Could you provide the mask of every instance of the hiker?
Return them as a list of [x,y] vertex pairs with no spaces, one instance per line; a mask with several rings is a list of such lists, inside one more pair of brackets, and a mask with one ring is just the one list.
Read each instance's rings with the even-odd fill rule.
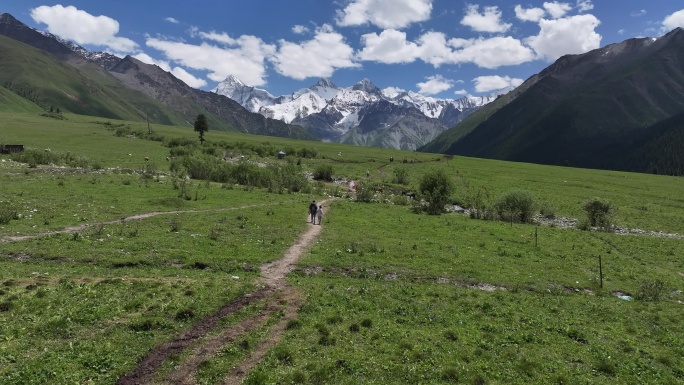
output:
[[311,222],[311,223],[315,224],[315,220],[317,211],[317,206],[315,200],[311,202],[311,203],[309,206],[309,211]]
[[323,211],[322,206],[323,205],[319,206],[316,212],[316,213],[318,220],[318,224],[321,225],[321,221],[323,216]]

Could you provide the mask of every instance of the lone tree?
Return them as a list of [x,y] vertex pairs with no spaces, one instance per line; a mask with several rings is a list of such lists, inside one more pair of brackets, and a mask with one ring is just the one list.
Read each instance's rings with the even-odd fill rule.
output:
[[419,189],[421,194],[428,203],[427,208],[426,207],[428,214],[439,215],[445,211],[445,205],[449,203],[454,188],[451,180],[447,173],[440,169],[436,170],[432,170],[425,173],[419,183]]
[[204,133],[209,130],[207,120],[205,115],[203,114],[199,114],[196,119],[195,123],[194,124],[194,131],[198,132],[199,134],[199,139],[201,144],[203,144],[204,140]]

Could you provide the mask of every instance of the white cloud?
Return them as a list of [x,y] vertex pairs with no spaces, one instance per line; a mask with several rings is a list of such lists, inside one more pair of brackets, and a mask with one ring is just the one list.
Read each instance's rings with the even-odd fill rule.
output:
[[550,60],[554,60],[566,54],[580,54],[600,47],[601,37],[594,29],[601,23],[595,16],[588,14],[583,14],[570,17],[553,20],[542,19],[539,24],[541,29],[538,35],[527,38],[525,41],[539,56]]
[[342,35],[333,31],[330,25],[326,25],[317,29],[315,37],[311,40],[298,44],[283,40],[279,41],[280,47],[277,52],[271,59],[275,66],[277,72],[283,75],[294,79],[301,80],[311,77],[330,77],[336,69],[358,67],[359,65],[353,61],[354,50],[344,40]]
[[181,80],[191,87],[195,88],[199,88],[203,87],[207,85],[207,83],[204,79],[200,79],[187,72],[186,70],[180,67],[174,67],[170,72],[177,78]]
[[406,91],[404,89],[396,87],[388,87],[384,89],[383,88],[382,92],[386,97],[393,98]]
[[534,60],[535,56],[533,51],[527,47],[523,46],[520,41],[511,37],[496,37],[488,39],[481,38],[468,40],[462,39],[451,39],[448,43],[452,46],[461,49],[453,53],[452,62],[470,62],[482,67],[491,69],[506,65],[515,65]]
[[439,67],[440,65],[453,62],[453,51],[448,45],[445,35],[439,32],[427,32],[419,38],[418,42],[420,49],[419,58],[425,62],[431,64],[436,67]]
[[292,32],[296,34],[304,34],[309,32],[310,31],[309,28],[306,27],[302,25],[294,25],[296,26],[292,27]]
[[501,11],[495,6],[490,6],[484,7],[484,13],[479,13],[479,5],[467,5],[466,14],[460,22],[461,25],[467,26],[478,32],[487,32],[496,33],[505,32],[510,29],[511,24],[504,23],[501,19]]
[[407,42],[405,33],[392,29],[387,29],[378,35],[374,33],[366,34],[361,36],[361,42],[364,48],[358,53],[358,57],[362,60],[374,61],[387,64],[404,63],[414,62],[419,54],[419,47],[416,43]]
[[545,9],[539,8],[535,8],[523,9],[521,5],[516,5],[514,9],[517,18],[522,21],[526,21],[537,22],[543,18],[546,13]]
[[68,40],[73,41],[81,45],[90,45],[103,46],[115,51],[128,53],[134,52],[139,46],[130,39],[116,36],[119,31],[119,23],[115,20],[106,16],[94,16],[73,6],[54,5],[56,6],[40,6],[31,10],[31,16],[35,22],[46,24],[49,32]]
[[462,89],[454,91],[454,94],[459,96],[463,96],[468,95],[468,93],[465,89]]
[[133,55],[133,57],[147,64],[156,65],[163,70],[171,73],[177,78],[181,80],[191,87],[196,88],[200,88],[206,86],[207,82],[203,79],[198,78],[194,76],[181,67],[172,68],[168,61],[158,60],[153,58],[147,54],[143,52]]
[[432,9],[432,0],[353,0],[342,10],[338,10],[336,21],[339,26],[354,26],[363,25],[369,23],[384,29],[401,29],[413,23],[428,20]]
[[447,79],[440,75],[435,75],[433,76],[427,77],[425,82],[420,82],[416,84],[419,90],[418,92],[425,95],[430,95],[437,94],[444,91],[449,90],[453,85],[453,80]]
[[218,42],[230,46],[238,44],[237,40],[231,37],[227,34],[222,32],[221,33],[213,31],[209,32],[205,32],[197,31],[197,35],[203,39]]
[[[248,84],[256,86],[264,85],[266,76],[265,60],[275,52],[275,46],[266,44],[260,39],[253,36],[244,35],[232,40],[232,47],[218,46],[204,42],[198,45],[155,38],[148,38],[145,44],[162,52],[169,60],[177,62],[186,68],[209,71],[208,78],[214,81],[222,81],[229,75],[234,75]],[[224,38],[228,35],[213,32],[199,34],[209,40],[220,41],[228,44],[232,39]]]
[[591,0],[577,0],[576,4],[576,8],[577,6],[579,12],[585,12],[593,9],[595,7],[594,6]]
[[363,35],[361,40],[364,46],[357,56],[361,60],[373,61],[387,64],[408,63],[420,60],[436,67],[446,64],[472,63],[485,68],[495,68],[506,65],[516,65],[535,59],[535,54],[530,48],[523,46],[520,41],[511,37],[502,37],[470,39],[452,39],[448,41],[443,33],[437,32],[428,32],[419,37],[416,42],[408,42],[404,32],[393,30],[386,30],[378,35],[374,33]]
[[571,4],[554,1],[552,2],[544,2],[543,5],[544,8],[552,18],[557,19],[562,17],[566,15],[572,8]]
[[663,31],[664,32],[672,30],[678,27],[684,27],[684,9],[682,9],[673,13],[669,15],[662,21]]
[[626,31],[625,29],[620,29],[616,32],[620,35],[624,35]]
[[179,21],[176,19],[172,17],[166,17],[164,20],[171,23],[175,24],[179,24]]
[[523,83],[523,79],[516,78],[512,78],[508,76],[503,76],[494,75],[490,76],[481,76],[472,80],[475,84],[475,90],[478,92],[487,92],[491,91],[498,90],[509,87],[516,87]]

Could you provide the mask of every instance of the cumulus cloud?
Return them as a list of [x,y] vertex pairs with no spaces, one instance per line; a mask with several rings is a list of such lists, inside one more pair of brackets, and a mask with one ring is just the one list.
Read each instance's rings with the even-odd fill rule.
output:
[[356,26],[370,23],[384,29],[401,29],[413,23],[428,20],[432,9],[432,0],[353,0],[343,9],[337,11],[337,16],[336,21],[338,26]]
[[591,0],[577,0],[576,4],[576,8],[577,8],[579,12],[585,12],[593,9],[595,7],[594,6]]
[[379,34],[374,33],[363,35],[361,40],[363,47],[357,56],[360,60],[373,61],[387,64],[410,63],[419,60],[437,67],[446,64],[472,63],[485,68],[495,68],[507,65],[515,65],[536,59],[533,50],[523,45],[520,40],[509,37],[503,37],[468,39],[452,39],[447,41],[446,36],[439,32],[428,32],[422,35],[414,42],[408,41],[404,32],[393,30],[386,30]]
[[571,4],[554,1],[555,2],[544,2],[543,5],[544,8],[552,18],[557,19],[562,17],[566,15],[572,8]]
[[179,24],[179,21],[176,19],[172,17],[166,17],[164,20],[170,23],[177,24]]
[[393,98],[406,91],[404,89],[396,87],[388,87],[384,89],[383,88],[382,92],[386,97]]
[[226,44],[226,46],[221,46],[204,42],[198,45],[156,38],[147,38],[146,45],[162,52],[166,58],[190,69],[209,71],[208,78],[214,81],[221,81],[232,74],[251,85],[259,86],[266,84],[266,76],[265,59],[275,53],[275,46],[266,44],[260,39],[254,36],[244,35],[238,38],[232,39],[227,35],[219,33],[212,32],[198,34],[209,40]]
[[666,17],[662,22],[663,32],[669,31],[678,27],[684,27],[684,8],[671,14]]
[[207,83],[204,79],[198,78],[191,74],[181,67],[172,67],[168,61],[160,60],[155,59],[143,52],[133,55],[133,57],[147,64],[156,65],[165,71],[172,73],[177,78],[181,80],[191,87],[196,88],[206,87]]
[[467,26],[478,32],[484,32],[499,33],[509,31],[511,24],[504,23],[501,19],[502,14],[498,7],[494,6],[490,6],[484,7],[484,13],[479,13],[479,5],[467,5],[466,14],[460,22],[461,25]]
[[516,5],[514,9],[517,18],[522,21],[526,21],[537,22],[543,18],[546,13],[545,9],[539,8],[533,8],[523,9],[521,5]]
[[425,82],[420,82],[416,84],[419,90],[418,92],[425,95],[430,95],[437,94],[444,91],[449,90],[453,85],[453,80],[447,79],[440,75],[435,75],[433,76],[427,77]]
[[421,60],[438,68],[440,65],[454,62],[453,51],[449,46],[445,34],[438,32],[427,32],[420,37],[418,41],[420,48],[419,56]]
[[542,19],[539,23],[541,29],[538,35],[527,38],[525,42],[534,49],[538,56],[550,60],[554,60],[566,54],[580,54],[600,47],[601,37],[594,29],[601,23],[595,16],[588,14],[583,14],[570,17],[553,20],[548,20]]
[[493,75],[491,76],[483,76],[477,77],[472,81],[475,85],[475,90],[478,92],[486,92],[503,89],[509,87],[516,87],[523,83],[523,79],[516,78],[512,78],[508,76],[503,76]]
[[459,96],[463,96],[468,95],[468,93],[465,89],[462,89],[454,91],[454,94]]
[[280,47],[271,59],[277,72],[283,75],[294,79],[301,80],[311,77],[330,77],[336,69],[358,67],[359,65],[353,61],[354,49],[345,42],[344,36],[332,30],[331,26],[325,25],[317,30],[313,39],[300,43],[294,43],[283,40],[279,40]]
[[361,41],[363,48],[357,55],[362,60],[374,61],[387,64],[404,63],[409,63],[415,61],[419,54],[419,48],[417,44],[406,41],[406,33],[392,29],[388,29],[378,34],[372,33],[361,36]]
[[224,44],[230,46],[238,44],[237,40],[231,37],[227,33],[211,31],[212,32],[205,32],[197,31],[196,34],[203,39],[213,41]]
[[533,51],[529,48],[524,46],[520,41],[511,37],[496,37],[488,39],[479,38],[477,39],[450,39],[449,44],[454,47],[459,49],[454,52],[452,59],[455,62],[470,62],[482,67],[491,69],[506,65],[515,65],[534,60],[535,56]]
[[292,27],[292,32],[296,34],[304,34],[309,32],[309,28],[306,27],[302,25],[296,25]]
[[56,6],[40,6],[31,10],[31,16],[36,23],[46,24],[48,32],[81,45],[93,45],[106,47],[114,51],[126,53],[134,52],[139,46],[130,39],[116,36],[119,31],[119,23],[115,20],[106,16],[94,16],[73,6],[54,5]]

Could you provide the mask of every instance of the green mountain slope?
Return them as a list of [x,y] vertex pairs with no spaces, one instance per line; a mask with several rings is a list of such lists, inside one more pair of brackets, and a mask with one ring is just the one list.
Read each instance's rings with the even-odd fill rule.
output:
[[40,107],[33,103],[2,87],[0,87],[0,112],[30,112],[39,113],[43,111]]
[[684,111],[684,30],[677,29],[659,39],[632,39],[581,55],[566,56],[523,84],[523,89],[482,109],[420,150],[489,158],[548,164],[568,164],[581,167],[631,170],[634,165],[626,160],[652,138],[655,133],[649,127]]
[[0,37],[4,40],[0,44],[0,85],[46,109],[52,107],[78,114],[137,121],[149,120],[153,123],[191,127],[199,113],[206,116],[211,130],[238,131],[248,133],[304,139],[313,139],[306,129],[251,113],[235,102],[224,96],[191,88],[171,74],[156,66],[146,64],[130,57],[120,59],[112,55],[104,54],[105,62],[101,63],[87,59],[95,56],[81,48],[51,35],[42,34],[22,23],[9,14],[0,14]]
[[[145,119],[146,113],[132,103],[138,98],[127,99],[123,96],[109,89],[94,79],[88,77],[76,68],[58,60],[54,56],[12,39],[0,36],[0,72],[0,83],[3,87],[45,109],[52,107],[78,114],[139,121]],[[161,112],[161,108],[156,108],[156,114],[169,124],[172,120],[167,113]]]

